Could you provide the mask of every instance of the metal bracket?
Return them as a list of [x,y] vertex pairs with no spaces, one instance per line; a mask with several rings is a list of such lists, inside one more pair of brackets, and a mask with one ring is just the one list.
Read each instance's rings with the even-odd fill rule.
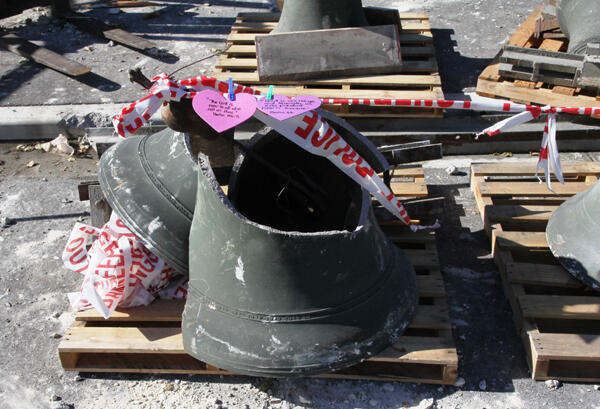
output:
[[600,43],[590,43],[584,55],[505,45],[500,56],[500,63],[499,72],[503,77],[536,82],[544,82],[550,84],[575,88],[600,88]]

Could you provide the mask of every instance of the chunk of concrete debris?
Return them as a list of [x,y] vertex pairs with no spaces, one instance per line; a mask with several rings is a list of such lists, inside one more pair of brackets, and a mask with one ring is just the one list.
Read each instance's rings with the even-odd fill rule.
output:
[[369,405],[373,407],[377,406],[378,402],[377,400],[372,399],[370,400],[369,401]]
[[456,387],[460,387],[464,386],[466,382],[464,378],[460,377],[458,377],[455,382],[454,385]]
[[298,398],[301,404],[306,405],[312,404],[312,402],[309,398],[302,396],[304,395],[299,395]]
[[445,172],[449,175],[459,175],[460,173],[460,171],[453,165],[449,165],[445,170]]
[[550,379],[552,380],[546,380],[545,383],[546,387],[551,390],[555,390],[559,388],[561,385],[561,384],[558,380],[554,379]]
[[0,219],[0,228],[4,228],[14,224],[14,221],[7,217],[3,217],[1,218]]
[[414,406],[411,406],[411,408],[416,409],[431,409],[434,407],[435,403],[435,399],[433,398],[429,398],[421,400],[418,405]]
[[67,403],[63,402],[53,402],[50,407],[52,409],[74,409],[74,405],[72,404]]

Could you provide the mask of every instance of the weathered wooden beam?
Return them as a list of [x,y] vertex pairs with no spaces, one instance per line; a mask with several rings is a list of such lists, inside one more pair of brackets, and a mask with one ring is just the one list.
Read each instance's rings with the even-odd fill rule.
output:
[[381,74],[399,72],[402,68],[398,28],[394,25],[384,25],[350,28],[306,31],[264,35],[256,35],[258,74],[261,81],[299,80],[315,78],[330,78],[348,75]]
[[7,49],[9,51],[31,60],[60,72],[72,76],[79,76],[91,71],[91,68],[74,61],[68,59],[50,50],[23,39],[16,35],[9,33],[3,34],[0,31],[0,47]]
[[93,34],[116,42],[138,50],[145,50],[157,47],[155,43],[141,37],[132,34],[126,31],[109,25],[81,13],[71,12],[61,13],[61,17],[77,27],[83,31],[89,32]]
[[427,160],[433,160],[442,158],[442,143],[432,144],[428,141],[420,141],[417,142],[402,144],[380,147],[378,148],[392,166],[402,164]]

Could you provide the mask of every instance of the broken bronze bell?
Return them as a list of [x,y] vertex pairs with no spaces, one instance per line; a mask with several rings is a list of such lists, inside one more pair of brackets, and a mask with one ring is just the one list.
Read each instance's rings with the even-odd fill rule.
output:
[[[99,160],[99,183],[110,206],[132,232],[153,252],[182,274],[188,274],[188,237],[196,199],[197,169],[196,155],[200,151],[210,156],[211,166],[220,183],[226,184],[233,164],[233,130],[219,134],[194,113],[190,99],[179,102],[170,102],[163,107],[162,114],[164,120],[170,128],[152,135],[128,137],[106,151]],[[372,143],[341,118],[321,110],[324,118],[379,172],[390,167]]]
[[580,281],[600,292],[600,182],[596,182],[594,186],[569,198],[556,209],[549,220],[546,230],[547,241],[552,252],[566,270]]
[[211,365],[242,374],[271,377],[307,376],[346,367],[375,355],[396,341],[409,323],[417,303],[417,288],[414,270],[404,252],[391,243],[379,227],[371,209],[370,196],[327,159],[310,154],[274,131],[258,133],[251,142],[249,152],[236,161],[226,196],[216,180],[205,156],[200,155],[196,206],[190,234],[190,279],[182,326],[184,348],[187,353]]
[[[171,103],[162,111],[165,122],[171,127],[154,134],[143,136],[129,136],[109,149],[100,157],[98,175],[101,187],[110,206],[129,229],[153,252],[182,274],[188,274],[188,238],[196,197],[197,170],[196,153],[201,151],[211,155],[212,163],[220,172],[220,180],[227,180],[233,160],[233,147],[225,139],[232,139],[234,132],[226,132],[220,136],[196,115],[186,115],[191,106],[191,100],[180,103]],[[190,134],[184,133],[191,129],[195,132]]]
[[286,0],[277,27],[272,31],[275,33],[327,29],[362,26],[367,26],[368,23],[364,13],[361,0]]
[[598,22],[600,18],[600,3],[596,0],[558,0],[556,6],[556,12],[561,30],[569,39],[568,53],[581,54],[585,53],[588,43],[600,42],[600,26]]

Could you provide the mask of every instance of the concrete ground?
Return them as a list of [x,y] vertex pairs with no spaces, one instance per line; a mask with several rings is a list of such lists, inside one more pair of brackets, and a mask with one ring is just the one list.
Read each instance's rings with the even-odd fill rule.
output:
[[[4,222],[0,229],[0,294],[0,408],[266,408],[400,408],[404,407],[485,409],[526,408],[600,408],[600,391],[591,384],[563,383],[557,390],[530,379],[523,348],[513,324],[511,311],[502,291],[498,271],[490,256],[488,242],[469,187],[469,165],[476,160],[514,160],[535,162],[535,158],[520,154],[504,159],[490,155],[449,157],[424,164],[431,195],[445,197],[445,210],[438,233],[438,246],[459,357],[459,377],[465,380],[462,386],[303,379],[286,381],[245,377],[89,374],[63,372],[56,351],[61,335],[74,319],[65,294],[79,288],[81,278],[61,265],[60,256],[72,226],[78,220],[89,221],[88,204],[77,200],[76,184],[83,178],[95,176],[97,163],[93,155],[70,160],[64,156],[36,151],[18,151],[14,142],[0,144],[0,219]],[[170,72],[221,47],[236,14],[241,11],[269,11],[272,6],[269,1],[163,1],[153,9],[126,9],[116,15],[104,8],[92,9],[91,14],[113,21],[123,22],[129,31],[146,35],[175,56],[148,56],[120,46],[113,47],[67,26],[44,20],[38,10],[0,23],[15,26],[22,37],[42,41],[76,60],[93,65],[94,75],[84,80],[71,79],[0,50],[0,107],[38,106],[41,112],[46,105],[89,104],[88,122],[79,126],[105,126],[106,118],[92,115],[105,103],[127,104],[144,94],[126,79],[126,70],[134,65],[143,66],[148,75],[164,71]],[[517,0],[444,1],[436,0],[390,1],[363,0],[364,4],[430,12],[445,91],[452,94],[473,90],[478,73],[536,4]],[[178,73],[179,78],[210,72],[213,58]],[[600,160],[599,153],[564,153],[565,160]],[[451,177],[443,169],[454,164],[462,173]],[[145,20],[141,15],[155,10],[159,16]]]

